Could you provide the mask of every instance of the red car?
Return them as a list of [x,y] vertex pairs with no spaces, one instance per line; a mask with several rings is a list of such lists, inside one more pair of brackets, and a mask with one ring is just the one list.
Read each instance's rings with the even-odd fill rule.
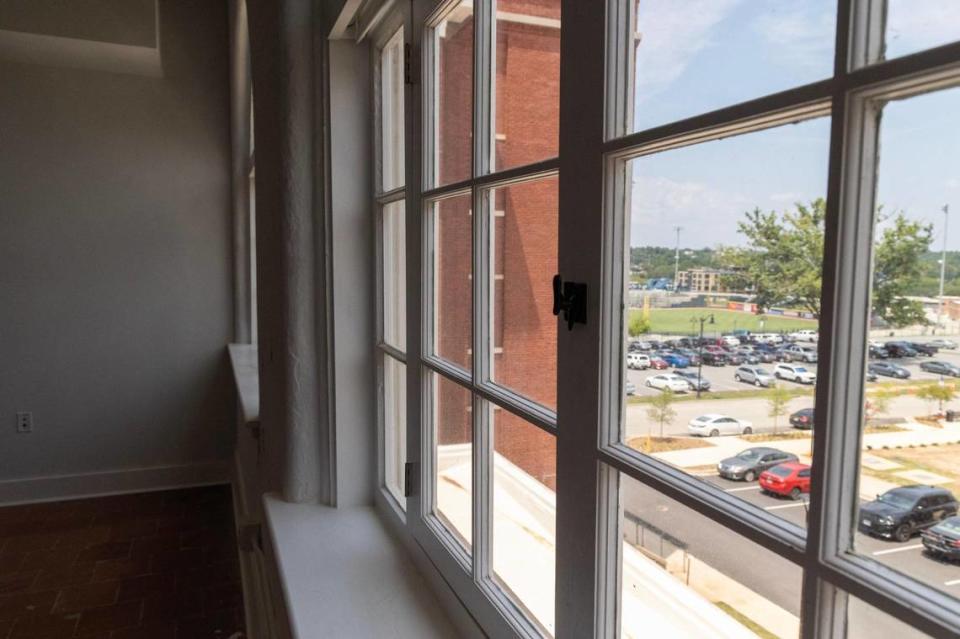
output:
[[799,462],[787,462],[773,467],[761,473],[759,480],[759,485],[764,492],[787,496],[795,500],[799,498],[802,493],[810,493],[810,466]]
[[650,368],[657,370],[662,370],[668,368],[669,364],[664,360],[659,357],[655,356],[650,356]]

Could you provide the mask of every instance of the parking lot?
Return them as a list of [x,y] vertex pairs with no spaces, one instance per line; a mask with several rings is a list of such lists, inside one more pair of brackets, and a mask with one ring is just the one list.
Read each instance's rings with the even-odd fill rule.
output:
[[[857,532],[854,541],[856,552],[869,556],[882,563],[938,587],[955,596],[960,596],[960,564],[939,560],[924,554],[920,537],[916,536],[904,543],[874,537]],[[764,494],[756,482],[747,483],[729,480],[716,476],[703,478],[721,489],[778,516],[802,527],[806,527],[807,497],[797,501]]]
[[[880,376],[878,382],[906,383],[911,380],[939,380],[939,375],[922,371],[918,368],[921,362],[933,359],[945,361],[960,366],[960,351],[942,350],[933,357],[920,357],[869,361],[887,361],[907,368],[911,374],[910,380],[902,380]],[[711,383],[710,392],[734,391],[751,389],[751,385],[736,381],[734,377],[737,366],[729,365],[718,367],[704,365],[700,374]],[[653,395],[660,391],[644,385],[647,378],[656,374],[671,372],[672,368],[662,370],[628,370],[627,379],[635,384],[637,396]],[[795,365],[802,366],[816,374],[817,364],[799,363]],[[767,363],[758,365],[772,374],[776,364]],[[801,386],[792,382],[785,382],[788,386],[795,387]],[[690,366],[685,370],[696,371],[698,367]],[[915,339],[920,342],[925,340]]]

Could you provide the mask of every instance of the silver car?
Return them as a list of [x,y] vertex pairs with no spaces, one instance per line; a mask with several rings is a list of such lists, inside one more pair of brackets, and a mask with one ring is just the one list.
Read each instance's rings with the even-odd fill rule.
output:
[[775,382],[774,376],[769,372],[761,367],[755,366],[739,366],[736,370],[734,377],[736,381],[746,383],[752,384],[759,387],[768,387]]

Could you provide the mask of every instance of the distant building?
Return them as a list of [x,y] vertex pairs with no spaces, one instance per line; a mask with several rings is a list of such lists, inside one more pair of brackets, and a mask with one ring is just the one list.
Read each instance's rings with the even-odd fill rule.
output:
[[727,272],[719,270],[706,268],[696,268],[678,272],[678,287],[693,292],[700,292],[717,293],[728,292],[728,288],[722,285],[722,277]]

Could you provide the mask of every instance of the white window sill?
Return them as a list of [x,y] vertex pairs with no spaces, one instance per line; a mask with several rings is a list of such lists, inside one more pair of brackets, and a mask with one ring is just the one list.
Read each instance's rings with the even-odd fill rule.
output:
[[379,516],[372,507],[336,509],[312,504],[290,504],[270,495],[264,495],[264,507],[269,533],[293,638],[300,639],[335,637],[354,638],[378,637],[443,638],[457,636],[455,629],[403,548],[388,532]]

